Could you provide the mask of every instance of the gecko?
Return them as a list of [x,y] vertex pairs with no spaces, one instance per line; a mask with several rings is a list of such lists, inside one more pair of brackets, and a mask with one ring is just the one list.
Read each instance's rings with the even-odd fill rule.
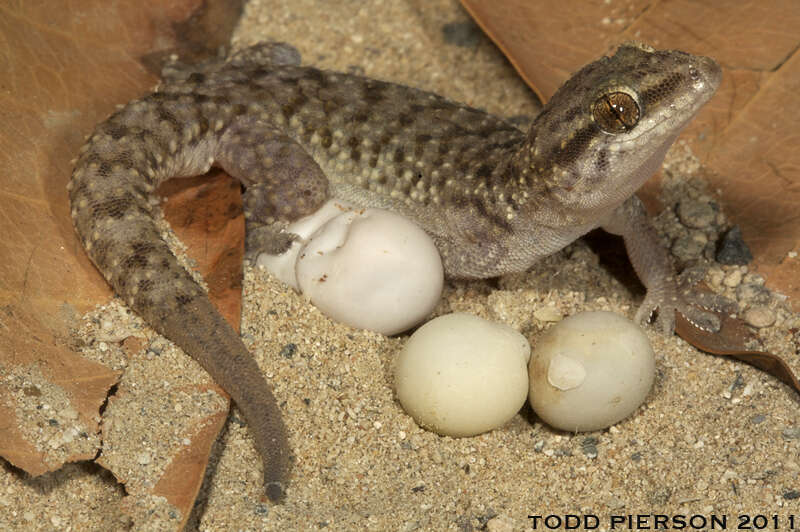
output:
[[360,206],[389,209],[411,219],[430,235],[441,255],[446,275],[452,278],[486,278],[522,271],[597,227],[622,237],[632,264],[647,291],[634,319],[644,324],[657,312],[657,325],[672,335],[676,310],[698,323],[714,327],[704,310],[692,306],[679,285],[670,259],[635,192],[659,167],[678,134],[717,90],[722,70],[711,58],[630,43],[580,69],[552,96],[526,133],[498,117],[425,91],[360,76],[301,66],[300,54],[287,43],[263,43],[239,51],[229,58],[186,69],[167,69],[159,89],[124,106],[96,127],[80,150],[68,187],[72,221],[87,254],[117,294],[154,329],[191,355],[231,397],[243,415],[262,460],[266,496],[277,503],[285,497],[292,459],[280,408],[265,377],[235,330],[223,319],[201,287],[178,262],[157,229],[157,186],[170,178],[202,175],[217,165],[242,183],[248,246],[276,255],[287,249],[296,237],[286,230],[288,223],[314,212],[331,197]]

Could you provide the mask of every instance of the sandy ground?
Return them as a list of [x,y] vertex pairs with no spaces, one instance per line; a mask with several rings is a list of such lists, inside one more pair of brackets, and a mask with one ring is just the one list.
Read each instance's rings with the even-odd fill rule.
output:
[[[527,407],[503,428],[474,438],[452,439],[422,430],[403,412],[393,395],[392,363],[405,337],[389,338],[334,323],[260,269],[246,270],[242,335],[269,378],[283,407],[297,461],[288,501],[279,507],[263,503],[259,464],[246,429],[235,409],[217,447],[188,530],[521,530],[544,526],[529,515],[597,515],[599,530],[609,530],[612,516],[663,514],[675,525],[679,515],[694,516],[694,530],[711,528],[711,515],[727,519],[727,528],[759,523],[746,520],[764,514],[768,530],[800,527],[800,418],[794,393],[773,378],[746,365],[700,353],[677,337],[666,338],[651,327],[646,330],[657,356],[656,384],[645,404],[633,416],[610,429],[587,434],[562,433],[544,426]],[[298,47],[307,63],[338,70],[351,71],[433,90],[509,118],[536,114],[536,101],[493,45],[479,32],[454,0],[384,2],[351,0],[336,2],[253,0],[234,41],[237,47],[267,39],[287,41]],[[611,272],[604,258],[604,239],[592,245],[579,241],[525,273],[487,282],[449,282],[436,314],[461,310],[516,327],[534,344],[549,324],[533,317],[534,310],[552,305],[563,317],[581,310],[607,309],[632,317],[643,290],[627,275]],[[96,465],[77,464],[36,480],[25,479],[6,464],[0,470],[0,522],[18,530],[117,530],[125,525],[116,516],[123,490]],[[759,300],[775,317],[775,326],[759,330],[766,348],[783,357],[797,373],[800,368],[791,329],[800,326],[800,320],[783,309],[779,296]],[[685,199],[713,204],[684,148],[677,149],[663,198],[668,206]],[[743,310],[753,306],[749,298],[762,281],[744,267],[714,267],[709,275],[711,286],[739,299]],[[659,227],[673,240],[682,236],[701,243],[714,231],[682,229],[671,210],[658,218]],[[636,521],[622,521],[615,529],[636,529]],[[158,430],[169,431],[170,424],[158,419]],[[726,221],[722,205],[715,224]],[[642,524],[656,525],[652,516]]]

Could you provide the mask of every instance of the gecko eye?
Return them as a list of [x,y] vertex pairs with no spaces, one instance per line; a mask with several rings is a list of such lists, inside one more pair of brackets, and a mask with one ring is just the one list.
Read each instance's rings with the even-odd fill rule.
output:
[[619,133],[627,131],[631,129],[638,123],[640,116],[640,110],[638,105],[632,96],[624,92],[610,92],[599,97],[594,103],[592,107],[592,115],[595,122],[605,131],[609,133]]

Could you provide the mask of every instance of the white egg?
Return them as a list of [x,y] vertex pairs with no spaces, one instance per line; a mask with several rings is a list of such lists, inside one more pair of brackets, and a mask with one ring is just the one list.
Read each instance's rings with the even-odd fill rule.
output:
[[337,321],[359,328],[372,330],[388,335],[404,331],[422,321],[434,308],[440,297],[443,284],[443,269],[438,251],[429,236],[410,220],[389,211],[378,209],[353,209],[344,202],[332,201],[313,215],[291,225],[287,230],[301,236],[300,242],[295,242],[290,250],[280,256],[261,255],[257,261],[278,277],[298,289],[325,314]]
[[528,392],[527,364],[530,357],[530,347],[524,336],[508,326],[491,322],[468,314],[456,313],[439,317],[420,327],[409,339],[398,357],[395,367],[395,381],[397,397],[405,410],[420,426],[441,434],[455,437],[472,436],[502,426],[516,414],[524,403]]
[[604,429],[629,416],[643,403],[654,382],[655,368],[654,353],[647,337],[639,326],[627,319],[612,312],[597,311],[580,313],[567,318],[548,329],[538,341],[532,354],[529,367],[530,386],[529,401],[536,414],[545,422],[553,427],[572,432],[590,431]]

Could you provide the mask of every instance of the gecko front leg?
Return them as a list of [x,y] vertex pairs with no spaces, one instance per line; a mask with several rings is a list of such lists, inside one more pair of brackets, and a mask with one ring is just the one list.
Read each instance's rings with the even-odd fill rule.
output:
[[647,293],[635,316],[635,322],[646,323],[655,311],[658,311],[657,322],[664,333],[672,335],[675,327],[675,311],[679,312],[697,327],[709,331],[718,331],[720,327],[719,317],[712,312],[706,311],[693,304],[691,293],[679,281],[666,248],[661,244],[659,236],[653,226],[640,199],[634,194],[613,211],[600,227],[608,232],[622,236],[631,262],[639,278],[646,287]]

